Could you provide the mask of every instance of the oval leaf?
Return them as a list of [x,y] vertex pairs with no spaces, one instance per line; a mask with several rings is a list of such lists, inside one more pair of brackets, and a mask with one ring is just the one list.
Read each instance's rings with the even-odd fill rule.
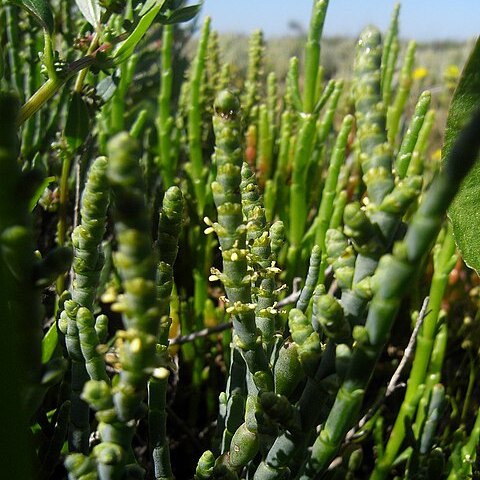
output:
[[27,10],[43,28],[52,34],[54,30],[54,21],[52,12],[49,4],[47,0],[10,0],[10,4],[11,3]]
[[58,340],[58,335],[57,324],[54,322],[42,340],[42,363],[44,364],[48,362],[52,357],[54,353],[57,346]]
[[75,0],[76,5],[84,17],[92,26],[96,28],[100,24],[101,16],[101,8],[98,0]]
[[194,18],[200,10],[203,4],[197,4],[191,5],[186,7],[175,10],[169,15],[168,15],[166,20],[161,23],[168,24],[172,24],[188,22]]
[[121,46],[117,50],[113,59],[116,65],[123,63],[126,60],[132,55],[136,46],[143,37],[161,9],[166,0],[159,0],[154,7],[151,8],[146,14],[142,16],[139,22],[133,31]]
[[80,93],[74,92],[69,104],[68,113],[64,134],[69,148],[72,151],[77,150],[84,142],[89,132],[90,127],[89,123],[90,121],[88,109]]
[[[480,269],[480,211],[478,199],[480,198],[480,162],[477,162],[465,179],[457,195],[449,208],[448,215],[451,220],[456,244],[466,264],[478,273]],[[480,108],[480,37],[476,43],[464,68],[450,105],[445,133],[445,140],[442,152],[442,158],[446,159],[459,132],[475,111]]]

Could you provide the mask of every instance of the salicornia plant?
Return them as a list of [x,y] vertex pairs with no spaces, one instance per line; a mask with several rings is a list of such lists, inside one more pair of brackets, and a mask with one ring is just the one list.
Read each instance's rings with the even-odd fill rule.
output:
[[[422,90],[430,74],[417,67],[423,46],[399,38],[400,5],[396,6],[385,35],[371,25],[362,32],[343,79],[322,56],[332,45],[321,36],[328,17],[329,0],[313,0],[310,27],[291,50],[299,55],[284,61],[269,53],[276,43],[255,30],[245,49],[244,63],[223,48],[224,38],[214,30],[215,19],[189,23],[202,7],[179,0],[4,0],[0,5],[0,179],[0,293],[3,402],[0,409],[2,473],[14,479],[127,480],[133,479],[262,480],[336,478],[466,479],[478,477],[480,309],[478,219],[480,128],[480,41],[475,43],[461,75],[452,66],[446,74],[446,85]],[[453,92],[445,130],[438,126]]]

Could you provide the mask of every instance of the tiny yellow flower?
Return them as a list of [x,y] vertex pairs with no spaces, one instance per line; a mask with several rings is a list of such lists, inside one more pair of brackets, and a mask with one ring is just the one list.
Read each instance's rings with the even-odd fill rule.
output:
[[423,67],[417,67],[413,72],[413,79],[416,80],[420,80],[426,77],[429,73],[427,68]]
[[444,77],[447,79],[456,79],[460,76],[460,71],[458,66],[453,64],[449,64],[446,68],[444,72]]
[[460,73],[459,67],[453,64],[452,64],[447,66],[443,73],[443,78],[448,89],[450,90],[454,90],[456,86]]

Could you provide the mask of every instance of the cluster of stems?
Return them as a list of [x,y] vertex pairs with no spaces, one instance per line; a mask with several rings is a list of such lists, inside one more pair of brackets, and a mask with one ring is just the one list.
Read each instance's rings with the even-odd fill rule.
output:
[[[413,99],[416,44],[400,42],[398,4],[384,38],[373,25],[360,33],[351,78],[335,79],[321,64],[321,44],[330,0],[314,0],[302,58],[291,57],[285,80],[267,69],[267,45],[260,29],[252,34],[244,82],[232,77],[237,70],[222,62],[219,36],[206,17],[188,68],[182,47],[194,30],[173,25],[192,18],[200,7],[181,0],[126,2],[118,0],[49,2],[34,0],[0,5],[0,23],[6,27],[0,42],[0,307],[4,321],[0,338],[6,405],[1,411],[3,470],[9,477],[27,480],[37,471],[43,480],[66,474],[70,480],[174,479],[192,477],[195,462],[185,461],[184,436],[194,441],[197,452],[207,449],[196,464],[195,480],[354,478],[386,479],[395,470],[401,478],[475,478],[480,433],[480,413],[468,418],[477,405],[478,343],[469,313],[479,305],[476,284],[461,267],[451,227],[445,219],[445,212],[479,153],[480,114],[473,115],[451,149],[452,138],[447,138],[442,169],[432,161],[430,139],[435,123],[432,94],[426,90]],[[451,364],[460,358],[470,371],[450,384]],[[448,308],[456,301],[468,312],[461,327]],[[459,84],[475,97],[479,88],[469,72]],[[480,47],[478,41],[467,70],[477,70]],[[397,370],[392,358],[411,334]],[[41,49],[40,62],[24,62]],[[372,384],[388,383],[375,392]],[[396,334],[386,350],[394,325]],[[388,400],[395,390],[397,403]]]

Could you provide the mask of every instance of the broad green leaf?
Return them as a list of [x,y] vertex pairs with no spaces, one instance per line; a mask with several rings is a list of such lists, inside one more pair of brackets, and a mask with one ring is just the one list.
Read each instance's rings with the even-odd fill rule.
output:
[[186,0],[166,0],[165,5],[165,9],[168,10],[176,10],[181,7],[185,2],[186,4]]
[[101,14],[101,8],[98,0],[75,0],[76,5],[84,17],[92,26],[96,28],[100,24]]
[[133,53],[137,45],[143,37],[153,22],[160,11],[165,1],[166,0],[159,0],[154,7],[151,8],[146,14],[142,16],[139,22],[133,31],[125,41],[118,49],[115,54],[113,59],[116,65],[120,64],[129,58]]
[[56,348],[58,341],[58,332],[56,323],[53,323],[42,340],[42,363],[44,364],[48,362],[52,357]]
[[200,10],[203,4],[196,4],[192,5],[186,7],[175,10],[169,15],[168,15],[166,20],[161,23],[167,24],[171,24],[182,23],[192,20],[197,14]]
[[[451,220],[456,243],[466,264],[478,272],[480,272],[480,162],[477,162],[465,179],[457,195],[449,208],[448,214]],[[464,68],[450,105],[445,133],[445,140],[442,152],[442,158],[445,159],[449,153],[457,136],[462,128],[474,112],[480,108],[480,37],[476,43]]]
[[84,142],[90,130],[90,121],[88,109],[80,93],[74,92],[69,104],[68,111],[64,134],[69,148],[72,151],[77,150]]
[[54,29],[54,21],[52,12],[48,0],[8,0],[13,4],[25,9],[30,13],[41,26],[51,34],[53,33]]
[[30,213],[34,209],[43,193],[48,186],[49,185],[56,180],[56,176],[48,176],[50,177],[46,177],[35,191],[33,195],[30,200],[29,207]]

